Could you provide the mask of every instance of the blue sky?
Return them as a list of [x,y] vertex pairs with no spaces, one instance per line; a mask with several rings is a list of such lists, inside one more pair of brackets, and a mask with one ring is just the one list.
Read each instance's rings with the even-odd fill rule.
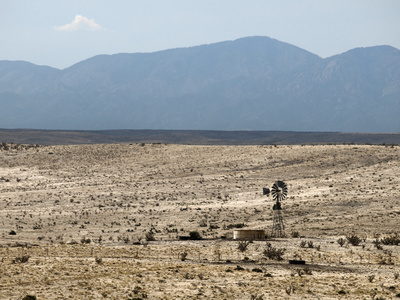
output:
[[0,60],[24,60],[40,65],[47,65],[62,69],[80,61],[99,54],[150,52],[172,48],[193,46],[257,35],[268,36],[297,46],[323,57],[341,53],[356,47],[363,47],[379,45],[390,45],[400,49],[400,0],[219,0],[84,0],[0,0]]

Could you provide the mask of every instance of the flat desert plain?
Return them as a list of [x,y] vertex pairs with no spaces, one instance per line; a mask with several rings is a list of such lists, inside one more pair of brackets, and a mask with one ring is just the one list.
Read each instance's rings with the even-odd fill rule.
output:
[[[113,144],[57,146],[3,145],[0,152],[0,222],[0,299],[287,299],[389,299],[400,297],[400,176],[400,146],[391,145],[205,146],[159,144]],[[264,186],[270,188],[276,180],[282,180],[288,184],[288,196],[282,203],[286,237],[271,237],[274,199],[261,193]],[[239,229],[265,229],[266,239],[247,242],[233,239],[233,231]],[[304,260],[304,265],[290,264],[288,260]],[[190,236],[199,240],[184,240]]]

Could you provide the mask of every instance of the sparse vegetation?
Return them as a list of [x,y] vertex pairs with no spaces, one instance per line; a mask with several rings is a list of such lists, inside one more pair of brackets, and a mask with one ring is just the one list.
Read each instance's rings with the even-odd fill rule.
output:
[[341,246],[339,247],[343,247],[345,245],[346,241],[347,240],[343,238],[339,238],[337,241],[337,243]]
[[191,231],[189,234],[189,238],[192,240],[198,240],[202,239],[202,238],[199,232],[197,231]]
[[311,240],[307,241],[303,240],[300,243],[300,247],[303,248],[308,248],[312,249],[314,248],[319,251],[320,249],[320,245],[315,246],[313,241]]
[[246,270],[242,267],[238,265],[237,265],[235,269],[233,269],[239,271],[243,271]]
[[399,245],[400,243],[400,236],[398,234],[394,234],[394,235],[387,236],[380,239],[380,243],[384,244],[385,245]]
[[207,219],[203,219],[203,221],[202,219],[199,225],[199,227],[207,227]]
[[188,255],[188,252],[186,251],[182,252],[180,255],[180,259],[183,261],[185,261]]
[[[241,295],[245,298],[255,297],[334,298],[394,298],[398,292],[399,275],[398,271],[400,248],[396,243],[400,193],[400,179],[397,175],[400,164],[396,150],[390,147],[354,145],[254,146],[225,147],[181,145],[168,145],[148,143],[144,146],[132,143],[120,145],[51,146],[28,150],[11,150],[0,152],[0,195],[1,217],[3,232],[0,236],[0,262],[2,273],[1,296],[5,299],[20,299],[28,293],[40,299],[64,298],[173,299],[181,298],[234,299]],[[288,238],[267,237],[268,242],[256,240],[252,242],[233,240],[233,231],[238,228],[262,229],[271,233],[272,199],[260,194],[266,178],[274,178],[278,173],[289,182],[289,196],[283,203],[283,214]],[[352,247],[344,232],[351,232],[362,240],[358,247]],[[204,239],[198,241],[190,240],[190,232],[195,232]],[[148,242],[145,235],[151,231],[156,241]],[[342,236],[343,245],[336,241]],[[376,276],[369,282],[370,273]]]
[[246,227],[247,225],[243,223],[239,223],[235,224],[230,224],[226,227],[229,229],[233,229],[236,228],[238,229]]
[[91,243],[91,239],[89,238],[83,237],[81,240],[81,244],[90,244]]
[[15,258],[12,262],[15,263],[27,263],[29,260],[30,256],[28,255],[21,255],[23,256],[19,256]]
[[263,273],[263,271],[259,268],[254,268],[253,267],[252,272]]
[[383,250],[383,248],[381,244],[381,241],[379,239],[375,239],[373,242],[373,243],[376,248],[377,249],[379,250]]
[[349,243],[354,246],[358,246],[362,242],[361,238],[354,234],[347,236],[346,238]]
[[252,294],[250,298],[252,300],[263,300],[264,298],[264,296],[262,295]]
[[238,249],[240,252],[244,252],[246,251],[248,246],[251,243],[248,241],[239,241],[238,244]]
[[290,295],[295,292],[295,287],[292,285],[288,285],[290,286],[285,287],[285,291],[287,295]]
[[312,272],[310,268],[308,267],[306,267],[303,269],[304,273],[304,274],[308,275],[312,275]]
[[97,264],[102,264],[103,261],[101,257],[97,257],[96,256],[95,261]]
[[291,233],[291,237],[294,238],[299,238],[300,236],[299,232],[297,231],[292,231]]
[[267,243],[267,246],[263,253],[264,256],[269,259],[274,260],[283,260],[283,256],[286,250],[285,248],[277,248],[272,246],[271,243]]
[[150,231],[146,233],[146,241],[155,241],[155,236],[154,232],[150,230]]

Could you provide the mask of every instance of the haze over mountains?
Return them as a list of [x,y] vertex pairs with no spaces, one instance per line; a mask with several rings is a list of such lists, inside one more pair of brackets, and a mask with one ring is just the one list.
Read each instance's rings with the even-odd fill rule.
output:
[[18,61],[0,61],[0,128],[64,129],[89,130],[112,129],[182,129],[205,130],[276,130],[309,131],[380,132],[400,132],[400,50],[389,46],[358,48],[325,59],[292,45],[266,37],[248,37],[241,39],[187,48],[174,49],[151,53],[99,55],[78,63],[64,70]]

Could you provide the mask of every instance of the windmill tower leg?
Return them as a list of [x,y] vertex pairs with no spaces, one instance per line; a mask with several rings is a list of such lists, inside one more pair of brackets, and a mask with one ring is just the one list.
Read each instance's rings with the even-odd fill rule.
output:
[[284,237],[284,226],[282,214],[282,210],[280,209],[274,209],[273,212],[273,224],[271,236],[274,237]]

